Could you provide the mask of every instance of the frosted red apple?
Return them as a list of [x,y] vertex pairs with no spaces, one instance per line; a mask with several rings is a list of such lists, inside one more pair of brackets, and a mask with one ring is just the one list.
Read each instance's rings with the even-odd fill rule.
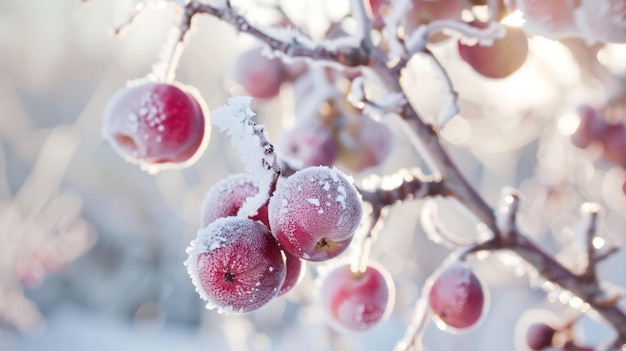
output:
[[281,85],[286,78],[286,74],[280,59],[274,58],[270,59],[262,54],[263,49],[259,47],[242,53],[236,60],[234,70],[235,80],[241,84],[252,97],[262,99],[267,99],[275,97],[279,92]]
[[[201,213],[201,227],[205,227],[216,219],[231,216],[236,216],[239,210],[248,197],[255,196],[258,192],[258,187],[256,179],[249,174],[241,173],[239,174],[231,175],[221,180],[214,184],[206,195],[203,202]],[[257,215],[251,218],[254,220],[259,220],[269,227],[268,213],[267,206],[263,206],[258,211]]]
[[368,265],[364,273],[352,273],[349,264],[344,264],[333,269],[320,278],[322,282],[318,294],[318,300],[321,307],[332,324],[340,329],[345,329],[353,331],[365,331],[374,327],[387,318],[393,307],[395,292],[393,282],[388,272],[380,266]]
[[199,154],[206,144],[205,136],[209,135],[210,125],[205,122],[205,110],[199,101],[199,97],[190,93],[190,89],[177,84],[157,83],[145,83],[120,89],[109,101],[104,114],[103,136],[119,154],[129,161],[144,164],[180,164],[190,160],[194,156]]
[[286,133],[279,150],[282,157],[294,168],[299,169],[314,166],[332,166],[335,160],[337,153],[337,148],[335,144],[332,132],[327,128],[316,122],[310,122],[301,125]]
[[274,235],[284,250],[298,258],[313,261],[322,261],[335,257],[346,250],[353,237],[354,233],[360,222],[363,211],[360,196],[348,178],[338,170],[320,166],[306,168],[295,173],[285,180],[270,199],[269,206],[269,220]]
[[551,346],[552,346],[552,339],[555,333],[555,329],[548,325],[544,323],[535,323],[530,325],[526,333],[526,342],[528,347],[532,350],[538,351],[543,350]]
[[219,313],[244,313],[253,311],[263,306],[276,296],[285,279],[286,269],[281,250],[269,231],[262,223],[247,218],[233,217],[218,218],[206,227],[198,231],[198,235],[187,250],[189,256],[185,263],[188,272],[199,294],[207,303],[209,309],[217,308]]
[[429,305],[434,316],[449,326],[456,329],[463,329],[473,326],[481,317],[485,303],[485,295],[483,287],[476,275],[467,267],[461,264],[452,264],[447,267],[438,275],[433,283],[429,293]]
[[[519,28],[507,27],[507,31],[505,37],[499,39],[495,39],[492,46],[483,46],[478,44],[470,46],[458,41],[458,50],[461,58],[466,62],[478,73],[489,78],[504,78],[509,76],[515,72],[523,65],[526,60],[528,52],[528,40],[526,36]],[[482,22],[474,21],[469,25],[479,28],[486,28],[487,24]]]

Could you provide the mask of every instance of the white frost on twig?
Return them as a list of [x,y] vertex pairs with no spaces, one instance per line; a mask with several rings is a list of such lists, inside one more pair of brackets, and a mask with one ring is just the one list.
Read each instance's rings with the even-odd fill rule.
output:
[[444,85],[446,95],[444,105],[440,111],[437,120],[439,127],[443,127],[460,112],[458,105],[458,95],[453,86],[450,78],[447,72],[435,56],[431,53],[427,51],[427,56],[430,60],[435,71],[436,76],[441,80]]
[[493,44],[493,40],[506,36],[506,28],[497,22],[490,22],[486,28],[480,28],[474,27],[468,24],[452,20],[436,20],[421,26],[414,31],[406,42],[406,49],[411,54],[423,51],[426,46],[428,38],[432,35],[437,33],[444,32],[447,34],[456,34],[463,43],[469,43],[476,41],[483,46],[489,46]]
[[391,118],[402,126],[401,128],[416,151],[422,160],[426,165],[430,171],[432,178],[437,181],[442,179],[441,170],[437,166],[437,164],[434,160],[430,153],[422,142],[416,135],[413,131],[413,127],[402,118],[398,114],[390,113],[387,118]]
[[474,242],[472,240],[464,241],[459,240],[459,238],[455,238],[454,235],[447,231],[441,222],[438,215],[438,208],[436,202],[432,199],[426,199],[420,212],[420,223],[429,240],[452,249],[457,248],[460,246],[465,246],[470,245]]
[[274,167],[278,162],[272,146],[269,142],[267,134],[264,129],[264,125],[257,125],[251,120],[256,114],[249,108],[252,98],[247,96],[230,97],[226,105],[214,111],[212,115],[212,123],[218,127],[221,132],[225,131],[231,137],[231,143],[236,149],[245,165],[246,170],[254,175],[259,180],[259,192],[254,196],[248,198],[238,212],[238,216],[252,217],[257,214],[258,209],[265,204],[269,197],[270,189],[274,180],[276,172]]
[[355,21],[357,25],[356,27],[357,29],[354,35],[358,42],[365,40],[369,40],[369,31],[371,27],[371,22],[366,12],[364,5],[364,1],[360,0],[350,0],[350,4],[351,16]]
[[364,86],[364,76],[360,76],[352,80],[351,85],[350,93],[348,94],[347,99],[352,105],[358,108],[362,108],[364,104],[365,99],[366,99],[365,95]]
[[500,236],[505,239],[511,239],[511,237],[516,230],[516,217],[519,206],[520,193],[515,188],[509,187],[504,187],[501,192],[499,203],[497,207],[495,208],[494,213],[496,224],[498,228]]
[[411,0],[398,0],[393,2],[389,14],[383,17],[383,22],[385,25],[386,30],[384,32],[385,38],[389,44],[389,58],[400,57],[405,57],[407,53],[404,46],[400,41],[398,37],[398,29],[403,19],[413,6]]
[[183,49],[182,36],[185,33],[182,33],[180,25],[173,27],[164,42],[160,51],[158,60],[152,67],[152,71],[147,79],[158,82],[172,82],[175,77],[175,69],[177,66]]

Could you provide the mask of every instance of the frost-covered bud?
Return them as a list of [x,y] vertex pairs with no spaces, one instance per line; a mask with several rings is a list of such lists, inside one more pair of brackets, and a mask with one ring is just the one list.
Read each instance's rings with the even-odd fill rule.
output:
[[309,167],[295,173],[285,180],[270,199],[269,206],[269,218],[272,231],[282,247],[293,256],[310,261],[322,261],[335,257],[347,249],[360,222],[363,211],[360,196],[348,178],[338,170],[325,167]]
[[263,306],[276,296],[285,279],[286,269],[281,250],[269,231],[262,223],[247,218],[233,217],[218,218],[208,226],[198,231],[198,235],[187,250],[189,256],[185,263],[189,275],[199,294],[207,303],[206,308],[211,309],[216,308],[221,313],[244,313],[253,311]]

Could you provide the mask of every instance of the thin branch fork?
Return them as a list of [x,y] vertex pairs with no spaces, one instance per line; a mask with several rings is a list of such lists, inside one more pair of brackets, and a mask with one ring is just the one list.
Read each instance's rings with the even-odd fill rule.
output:
[[349,47],[351,46],[341,46],[335,50],[329,48],[322,45],[312,45],[303,41],[309,38],[294,36],[291,41],[286,41],[282,40],[268,32],[264,31],[253,25],[232,6],[226,6],[222,8],[202,3],[197,0],[191,0],[185,7],[185,11],[191,14],[191,17],[197,14],[208,14],[230,24],[239,31],[249,34],[268,45],[274,51],[280,52],[289,57],[295,57],[308,58],[317,61],[328,61],[351,67],[369,64],[369,56],[365,49],[368,46]]

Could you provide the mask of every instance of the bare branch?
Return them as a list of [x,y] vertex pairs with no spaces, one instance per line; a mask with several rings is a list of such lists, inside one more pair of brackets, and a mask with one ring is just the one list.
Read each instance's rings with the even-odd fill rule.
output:
[[296,31],[289,31],[284,29],[270,28],[262,29],[252,24],[244,17],[238,11],[235,7],[227,6],[221,8],[202,3],[198,0],[191,0],[186,6],[186,10],[193,14],[208,14],[228,23],[240,32],[249,34],[268,45],[273,50],[281,54],[284,59],[302,58],[352,67],[369,64],[369,56],[365,47],[358,45],[351,46],[343,37],[336,40],[316,43]]

